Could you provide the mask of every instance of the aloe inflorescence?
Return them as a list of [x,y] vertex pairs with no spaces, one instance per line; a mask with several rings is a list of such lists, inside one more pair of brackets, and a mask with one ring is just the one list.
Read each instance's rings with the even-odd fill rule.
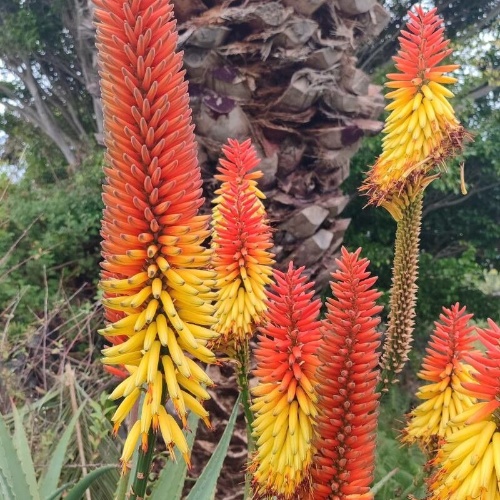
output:
[[163,0],[126,1],[120,0],[96,0],[97,33],[106,143],[104,199],[101,288],[105,291],[103,300],[107,325],[101,332],[112,345],[103,351],[105,365],[124,365],[127,376],[111,394],[111,399],[123,399],[112,418],[116,432],[143,394],[136,420],[132,423],[121,458],[125,470],[139,439],[145,454],[149,446],[151,433],[160,432],[170,451],[175,444],[189,461],[189,450],[178,422],[165,408],[166,401],[170,399],[181,422],[185,427],[187,410],[192,410],[208,422],[208,414],[201,402],[210,397],[204,387],[213,383],[197,362],[214,363],[217,359],[205,345],[219,335],[210,328],[214,322],[213,291],[215,272],[207,269],[212,252],[202,243],[209,234],[209,218],[198,213],[203,201],[196,147],[181,54],[175,52],[178,39],[171,2]]

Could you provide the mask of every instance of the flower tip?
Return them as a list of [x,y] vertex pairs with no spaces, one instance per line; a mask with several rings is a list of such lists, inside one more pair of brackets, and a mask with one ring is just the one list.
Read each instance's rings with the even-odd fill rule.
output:
[[451,54],[452,50],[446,48],[449,43],[443,35],[442,19],[432,10],[426,12],[420,7],[408,13],[410,20],[398,39],[401,47],[394,59],[395,66],[399,73],[388,73],[385,86],[392,90],[385,96],[393,101],[386,108],[390,113],[386,121],[383,151],[369,173],[361,190],[371,197],[369,203],[389,209],[397,221],[400,217],[398,207],[392,206],[392,199],[414,198],[435,178],[431,174],[444,166],[449,159],[461,153],[464,131],[455,116],[454,110],[447,99],[453,97],[453,93],[442,84],[453,84],[457,79],[444,74],[460,67],[452,64],[438,66],[440,62]]
[[131,470],[131,462],[128,460],[124,460],[120,459],[121,465],[121,475],[124,476]]
[[121,379],[126,379],[129,375],[126,371],[119,368],[113,367],[115,366],[104,365],[103,369],[112,375],[113,375]]
[[202,417],[202,419],[208,429],[212,431],[214,429],[209,418],[207,417]]
[[144,432],[141,435],[141,448],[143,453],[147,453],[148,449],[148,433]]

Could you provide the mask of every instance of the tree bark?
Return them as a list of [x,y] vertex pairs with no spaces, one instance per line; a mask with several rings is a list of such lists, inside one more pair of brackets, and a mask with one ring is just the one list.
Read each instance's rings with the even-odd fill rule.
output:
[[179,28],[191,98],[202,167],[206,184],[206,199],[211,200],[216,185],[212,179],[222,144],[230,137],[242,140],[251,137],[261,159],[260,169],[265,173],[259,184],[268,198],[267,206],[269,217],[276,227],[274,236],[277,267],[284,267],[292,258],[297,266],[306,265],[319,290],[328,284],[348,221],[339,217],[346,203],[339,187],[349,174],[349,164],[363,136],[377,134],[384,125],[377,119],[384,106],[381,88],[370,84],[368,76],[358,69],[354,50],[381,30],[388,17],[382,7],[373,0],[346,1],[342,0],[291,0],[248,2],[198,1],[196,5],[174,0],[174,12],[182,19]]
[[62,130],[56,122],[51,111],[45,103],[42,97],[43,92],[33,75],[30,61],[27,59],[23,61],[22,68],[18,70],[17,74],[21,79],[29,92],[33,100],[33,104],[39,118],[38,126],[57,146],[60,150],[68,163],[70,171],[74,171],[78,162],[77,153],[78,148],[76,142],[66,134]]
[[64,15],[64,22],[72,34],[75,41],[75,48],[80,64],[85,86],[92,100],[93,109],[97,133],[96,136],[99,143],[102,143],[103,127],[103,117],[98,73],[97,68],[97,53],[95,47],[95,30],[93,22],[94,5],[92,0],[69,0]]

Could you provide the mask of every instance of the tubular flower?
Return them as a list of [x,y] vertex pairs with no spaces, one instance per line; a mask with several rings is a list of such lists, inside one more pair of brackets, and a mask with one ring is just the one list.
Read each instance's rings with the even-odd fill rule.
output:
[[386,108],[390,113],[384,129],[383,151],[372,168],[362,188],[370,197],[370,203],[384,206],[397,221],[401,216],[401,210],[435,178],[435,167],[444,166],[449,158],[460,153],[466,133],[456,118],[452,107],[447,99],[454,96],[444,85],[456,83],[456,79],[444,74],[458,68],[458,65],[438,65],[442,60],[453,52],[447,48],[450,42],[443,37],[443,21],[436,13],[436,8],[426,12],[418,5],[415,12],[407,12],[411,19],[407,24],[408,31],[402,30],[399,39],[402,48],[394,58],[396,68],[401,72],[386,75],[391,81],[385,84],[392,90],[385,96],[394,100]]
[[461,382],[465,392],[485,401],[477,403],[452,420],[452,424],[459,425],[465,424],[463,428],[453,433],[439,451],[433,464],[440,467],[430,481],[431,500],[470,500],[475,499],[500,500],[500,432],[498,425],[500,418],[500,328],[490,319],[488,329],[478,329],[479,338],[486,348],[486,353],[476,351],[464,356],[474,370],[474,382]]
[[322,326],[323,340],[318,350],[320,365],[318,372],[318,409],[316,449],[312,473],[313,477],[314,499],[349,500],[374,499],[369,489],[374,473],[375,447],[375,435],[377,424],[379,395],[376,391],[379,355],[376,351],[380,343],[380,334],[375,330],[380,321],[376,315],[383,309],[375,303],[381,294],[372,288],[377,278],[371,277],[367,269],[369,263],[368,259],[359,259],[361,248],[351,254],[343,247],[341,259],[337,260],[338,270],[332,276],[335,281],[331,282],[333,297],[327,301],[327,315]]
[[476,398],[465,395],[461,386],[462,382],[469,382],[473,381],[463,357],[472,349],[472,343],[475,339],[471,333],[475,329],[467,325],[473,314],[466,314],[466,308],[456,303],[451,309],[443,308],[443,312],[440,316],[440,322],[435,322],[435,328],[427,349],[427,354],[422,363],[422,368],[418,375],[422,379],[431,383],[420,388],[416,397],[425,401],[410,413],[410,419],[402,441],[411,443],[417,441],[426,448],[434,448],[440,438],[448,438],[457,429],[447,424],[451,419],[468,409],[476,402]]
[[121,459],[125,469],[139,438],[146,450],[150,428],[160,431],[169,449],[175,444],[188,460],[188,449],[182,433],[174,418],[165,411],[164,403],[169,397],[185,426],[188,408],[206,420],[208,415],[199,402],[209,397],[203,386],[213,384],[205,373],[186,353],[205,363],[215,363],[215,355],[204,346],[218,334],[211,330],[214,309],[211,305],[215,272],[201,269],[209,264],[210,252],[202,244],[209,233],[208,218],[197,214],[201,204],[201,176],[197,161],[191,114],[181,55],[174,51],[178,40],[170,2],[163,0],[126,1],[122,0],[96,0],[97,33],[104,118],[106,152],[102,253],[104,258],[100,285],[104,292],[103,302],[108,325],[100,332],[114,345],[104,350],[104,365],[125,365],[126,377],[111,394],[112,399],[123,399],[112,418],[116,432],[142,392],[146,393],[139,415],[127,438]]
[[311,300],[314,294],[313,283],[306,283],[307,278],[302,273],[304,268],[294,269],[291,262],[286,273],[275,270],[273,277],[276,283],[272,285],[272,291],[267,292],[269,309],[264,314],[263,326],[260,327],[259,344],[255,352],[257,367],[254,373],[258,378],[258,384],[252,391],[255,397],[252,409],[257,414],[252,426],[258,449],[250,468],[254,474],[254,487],[257,497],[275,496],[280,499],[306,498],[310,488],[310,468],[312,460],[313,419],[317,416],[315,387],[317,383],[316,370],[319,363],[316,354],[320,340],[320,323],[317,319],[320,307],[320,300]]
[[262,176],[262,171],[249,172],[260,163],[250,140],[240,143],[229,138],[228,145],[223,147],[223,152],[227,159],[221,159],[216,178],[223,182],[216,194],[220,195],[214,200],[212,247],[214,251],[212,265],[217,274],[216,288],[220,291],[215,307],[215,315],[217,322],[213,329],[222,334],[221,343],[225,346],[232,346],[236,348],[244,343],[253,333],[253,325],[258,324],[265,309],[265,286],[271,282],[273,255],[268,250],[272,245],[270,228],[267,223],[265,210],[261,200],[266,197],[258,190],[256,180]]

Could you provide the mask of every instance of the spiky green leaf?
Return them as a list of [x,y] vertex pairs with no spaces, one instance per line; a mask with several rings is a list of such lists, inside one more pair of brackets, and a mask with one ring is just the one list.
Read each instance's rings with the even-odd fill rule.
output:
[[73,483],[68,482],[59,487],[59,488],[50,494],[45,500],[59,500],[61,497],[62,493],[63,493],[73,485]]
[[68,493],[64,498],[67,500],[81,500],[83,497],[85,492],[92,484],[95,481],[101,476],[106,473],[112,470],[116,470],[116,465],[107,465],[94,470],[80,480]]
[[39,490],[41,498],[49,498],[57,488],[61,473],[62,468],[66,460],[66,454],[75,426],[85,404],[84,402],[72,418],[61,437],[50,459],[48,468],[45,473],[41,478],[39,482]]
[[217,483],[233,432],[238,413],[241,397],[241,393],[234,406],[226,428],[216,449],[188,496],[186,500],[205,500],[214,498]]
[[31,451],[23,424],[22,420],[16,407],[13,406],[14,427],[15,426],[13,438],[14,447],[16,448],[22,470],[24,473],[26,482],[28,486],[30,494],[30,499],[35,500],[40,500],[40,497],[36,480],[36,474],[32,458]]
[[5,498],[12,499],[23,499],[30,498],[30,491],[29,486],[13,441],[8,429],[2,416],[0,414],[0,450],[3,450],[0,454],[0,493],[6,493]]

